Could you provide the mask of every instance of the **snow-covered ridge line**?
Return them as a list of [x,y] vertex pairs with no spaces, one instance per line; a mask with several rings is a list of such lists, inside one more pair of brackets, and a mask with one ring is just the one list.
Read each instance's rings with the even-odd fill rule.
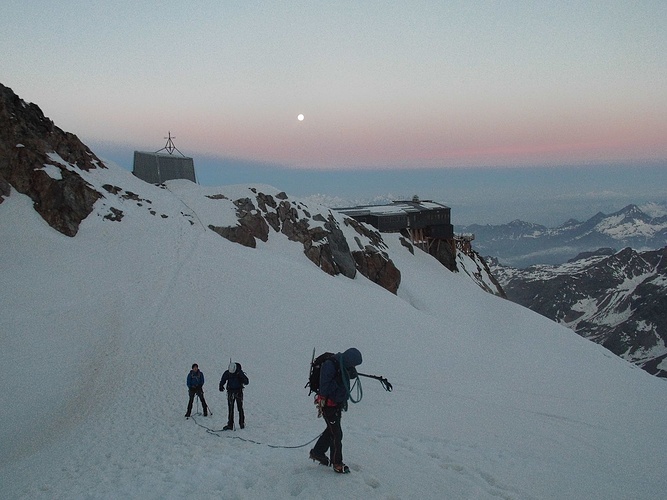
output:
[[667,246],[667,214],[667,204],[653,204],[645,206],[647,213],[635,205],[629,205],[615,213],[607,215],[600,212],[583,223],[572,219],[555,228],[549,228],[540,225],[517,221],[502,225],[475,225],[465,226],[460,230],[475,233],[475,247],[481,254],[498,258],[502,263],[516,267],[525,267],[536,264],[561,264],[580,253],[606,247],[618,249],[629,246],[639,251],[653,250]]

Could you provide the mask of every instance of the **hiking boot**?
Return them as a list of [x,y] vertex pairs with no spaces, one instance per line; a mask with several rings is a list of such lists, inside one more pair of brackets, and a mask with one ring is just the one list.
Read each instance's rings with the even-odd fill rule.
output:
[[206,411],[204,411],[203,416],[206,417],[208,416],[208,412]]
[[190,413],[186,413],[185,418],[190,418],[191,417]]
[[314,461],[316,461],[325,466],[329,466],[329,459],[324,455],[317,454],[314,449],[310,450],[309,458],[313,460]]
[[332,464],[332,465],[334,472],[339,473],[349,473],[350,471],[349,467],[346,465],[342,463],[338,464]]
[[243,429],[245,428],[245,423],[240,423],[240,428]]
[[228,424],[223,427],[223,431],[229,430],[233,430],[233,424]]

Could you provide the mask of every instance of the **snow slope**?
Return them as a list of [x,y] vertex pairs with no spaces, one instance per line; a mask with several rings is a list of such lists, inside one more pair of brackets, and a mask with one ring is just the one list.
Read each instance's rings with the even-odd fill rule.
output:
[[496,263],[492,264],[493,274],[498,280],[509,299],[572,329],[583,337],[602,345],[622,358],[639,366],[651,374],[667,378],[667,249],[653,251],[637,252],[629,247],[617,252],[607,249],[582,255],[560,266],[537,265],[522,269],[506,267]]
[[[108,183],[137,194],[140,199],[103,198],[72,239],[55,232],[35,213],[28,198],[15,192],[0,205],[0,251],[3,285],[0,289],[0,376],[5,388],[0,397],[0,497],[5,498],[300,498],[548,498],[655,499],[667,492],[667,438],[664,425],[667,385],[567,329],[521,307],[483,291],[464,273],[450,273],[432,257],[417,250],[413,256],[393,235],[385,238],[391,257],[403,274],[397,297],[359,275],[353,280],[324,273],[303,256],[302,246],[275,232],[254,250],[230,242],[205,228],[212,220],[234,220],[203,195],[221,192],[233,200],[247,192],[248,186],[205,188],[179,181],[169,182],[168,189],[147,185],[113,165],[82,174],[95,187]],[[312,349],[340,351],[354,345],[364,354],[361,372],[386,376],[395,388],[390,394],[373,380],[363,379],[363,400],[343,415],[344,458],[353,473],[343,477],[308,460],[309,444],[324,428],[304,387]],[[210,433],[226,423],[225,395],[217,392],[217,383],[231,357],[242,364],[251,381],[246,390],[246,430]],[[206,375],[205,392],[214,416],[184,420],[187,397],[185,378],[194,361]],[[125,213],[119,223],[102,218],[111,202]]]

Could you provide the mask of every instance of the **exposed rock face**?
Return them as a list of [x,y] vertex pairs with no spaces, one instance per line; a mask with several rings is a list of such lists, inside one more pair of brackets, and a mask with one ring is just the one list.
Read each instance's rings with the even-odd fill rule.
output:
[[510,299],[571,328],[580,335],[602,345],[619,356],[640,366],[650,373],[667,378],[667,247],[660,250],[641,252],[628,248],[610,255],[609,249],[585,253],[565,264],[558,266],[532,266],[525,269],[517,269],[501,266],[496,261],[491,266]]
[[33,200],[35,209],[51,227],[68,236],[74,236],[77,232],[81,221],[91,213],[94,203],[101,195],[90,186],[74,171],[68,169],[59,159],[84,170],[104,167],[97,157],[74,135],[63,131],[54,125],[52,121],[45,117],[38,106],[24,102],[10,89],[0,84],[0,195],[7,196],[7,185],[11,185],[17,191],[28,196]]
[[428,252],[432,255],[448,269],[453,272],[457,272],[458,271],[456,258],[457,256],[456,250],[450,245],[444,244],[440,244],[435,247]]
[[[355,254],[359,252],[350,253],[350,249],[347,241],[343,233],[331,216],[330,220],[324,223],[324,229],[328,231],[326,235],[331,261],[336,263],[340,273],[349,278],[353,278],[356,273],[355,265],[356,259]],[[371,277],[360,269],[361,274],[369,278]],[[397,290],[390,290],[394,293]],[[387,258],[390,263],[391,261]]]
[[319,214],[311,215],[303,204],[290,201],[284,193],[273,196],[254,191],[256,196],[254,201],[249,198],[242,198],[234,201],[238,225],[231,227],[222,227],[209,225],[209,229],[232,241],[252,248],[256,247],[256,240],[268,241],[270,229],[283,234],[292,241],[299,242],[303,245],[304,253],[310,260],[328,274],[335,275],[341,274],[353,279],[358,271],[372,281],[395,294],[400,284],[400,272],[383,249],[384,245],[380,234],[367,228],[352,219],[344,218],[344,224],[351,226],[359,235],[369,240],[371,244],[363,245],[360,239],[356,239],[359,249],[352,251],[336,217],[331,212],[327,218]]
[[372,281],[380,285],[393,293],[396,293],[400,284],[401,273],[393,264],[384,252],[378,251],[375,247],[367,246],[363,252],[357,251],[352,254],[360,272]]
[[[219,227],[211,225],[207,226],[213,231],[231,241],[252,248],[256,248],[256,237],[265,242],[268,241],[269,227],[266,219],[259,214],[250,198],[242,198],[233,202],[237,209],[238,225],[230,227]],[[265,207],[264,200],[260,204]],[[271,225],[275,224],[274,220]]]
[[502,287],[492,272],[485,259],[474,250],[463,252],[458,253],[459,262],[457,268],[460,271],[468,274],[473,281],[485,291],[503,298],[507,298],[506,294]]

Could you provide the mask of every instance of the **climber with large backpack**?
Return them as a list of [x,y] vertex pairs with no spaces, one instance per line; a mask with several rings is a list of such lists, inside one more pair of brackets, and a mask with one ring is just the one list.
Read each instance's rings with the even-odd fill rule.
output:
[[[309,383],[311,391],[316,392],[315,403],[318,408],[318,417],[322,416],[326,423],[326,428],[319,438],[313,449],[310,450],[310,458],[326,466],[331,465],[336,473],[350,473],[349,467],[343,463],[341,417],[343,411],[347,411],[347,403],[350,398],[350,381],[357,379],[356,367],[362,363],[362,354],[357,348],[349,348],[345,352],[336,354],[326,353],[313,360],[311,364],[311,377]],[[327,451],[331,452],[327,458]]]

